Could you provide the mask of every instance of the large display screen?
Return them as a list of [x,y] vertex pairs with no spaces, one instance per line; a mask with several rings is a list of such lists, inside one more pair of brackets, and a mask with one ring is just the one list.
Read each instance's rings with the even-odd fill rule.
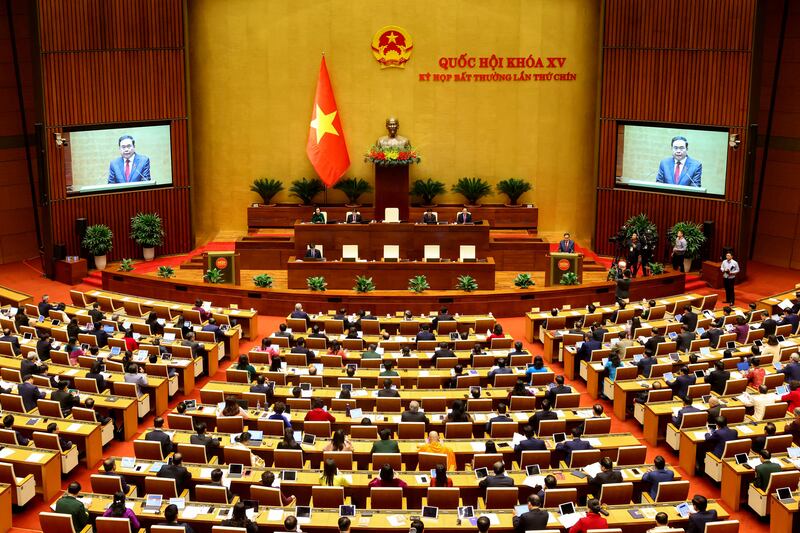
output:
[[172,184],[172,172],[170,126],[166,124],[128,127],[113,126],[108,128],[72,131],[62,133],[66,182],[68,194],[81,194],[119,191]]
[[616,186],[669,193],[724,196],[729,136],[727,130],[718,130],[671,126],[659,126],[635,124],[619,124],[618,129],[618,143],[616,173]]

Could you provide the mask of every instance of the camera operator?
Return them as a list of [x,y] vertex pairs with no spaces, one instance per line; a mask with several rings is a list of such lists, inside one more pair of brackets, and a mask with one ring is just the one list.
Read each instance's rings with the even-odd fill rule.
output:
[[639,258],[642,253],[642,243],[639,239],[638,233],[634,232],[626,242],[625,245],[625,249],[628,267],[631,271],[633,277],[636,277],[639,267]]

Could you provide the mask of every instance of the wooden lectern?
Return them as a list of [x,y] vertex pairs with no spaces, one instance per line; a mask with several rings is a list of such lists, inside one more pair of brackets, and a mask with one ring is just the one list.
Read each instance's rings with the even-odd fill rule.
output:
[[578,282],[582,284],[582,272],[583,254],[573,253],[552,252],[545,255],[548,259],[548,268],[545,278],[545,286],[558,286],[564,273],[573,272],[578,276]]
[[223,273],[223,283],[232,283],[240,286],[239,254],[232,251],[209,251],[207,255],[206,261],[204,265],[204,276],[210,268],[217,268]]
[[374,217],[378,220],[383,220],[386,207],[394,207],[399,209],[399,219],[404,222],[409,220],[409,165],[400,165],[388,166],[375,164],[375,212]]

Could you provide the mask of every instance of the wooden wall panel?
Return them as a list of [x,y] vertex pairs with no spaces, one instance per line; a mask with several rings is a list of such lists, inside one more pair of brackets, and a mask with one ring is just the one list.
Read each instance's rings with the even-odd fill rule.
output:
[[[188,144],[188,111],[185,64],[184,0],[38,0],[40,52],[50,217],[52,242],[67,244],[67,254],[78,255],[80,248],[75,229],[75,219],[85,217],[92,224],[104,223],[110,226],[116,237],[109,259],[138,258],[142,253],[129,237],[129,218],[140,211],[158,212],[165,222],[166,242],[156,253],[171,254],[188,251],[192,246]],[[168,122],[171,127],[173,186],[168,188],[84,196],[66,197],[62,149],[56,146],[53,134],[69,127],[144,122]]]
[[[614,251],[608,240],[628,217],[645,212],[658,226],[661,238],[657,254],[662,259],[667,256],[666,230],[677,221],[688,220],[699,223],[708,220],[715,222],[715,235],[709,244],[711,256],[715,256],[722,245],[739,246],[746,182],[748,127],[751,115],[752,65],[757,0],[732,0],[728,2],[701,0],[692,3],[690,17],[686,12],[676,16],[674,4],[655,0],[606,0],[605,5],[601,92],[595,249],[608,255]],[[729,150],[725,199],[689,197],[675,194],[661,194],[615,188],[618,123],[628,121],[655,122],[722,127],[741,137],[740,150]]]

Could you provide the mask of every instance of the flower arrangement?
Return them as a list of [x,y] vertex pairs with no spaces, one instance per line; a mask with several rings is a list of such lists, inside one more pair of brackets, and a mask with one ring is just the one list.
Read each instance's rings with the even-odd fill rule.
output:
[[421,162],[421,159],[417,151],[409,145],[405,149],[393,148],[387,148],[376,145],[372,145],[365,156],[364,161],[385,166],[408,165]]

